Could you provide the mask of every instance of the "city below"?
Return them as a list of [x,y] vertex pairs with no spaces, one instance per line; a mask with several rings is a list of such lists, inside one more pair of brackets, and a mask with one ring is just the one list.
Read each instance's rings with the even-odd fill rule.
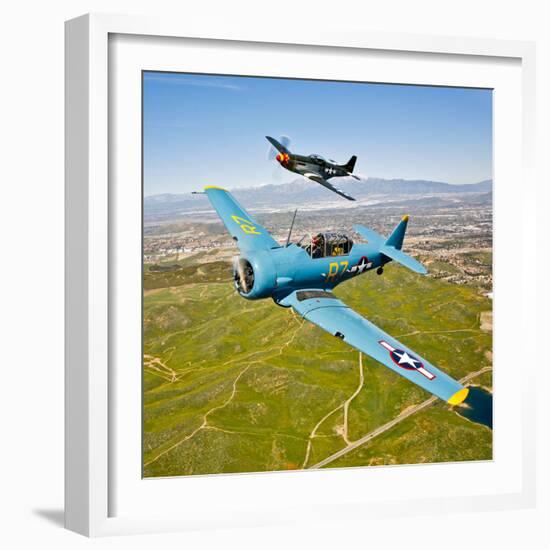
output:
[[[492,292],[492,192],[474,192],[440,193],[391,195],[381,194],[368,196],[353,203],[338,200],[312,201],[308,204],[285,204],[276,209],[262,204],[251,206],[255,201],[240,197],[243,206],[283,245],[286,241],[294,210],[298,208],[291,243],[321,232],[340,231],[348,233],[356,242],[362,239],[351,229],[354,224],[365,225],[382,234],[387,234],[404,214],[409,214],[411,219],[404,247],[407,252],[419,258],[427,267],[431,276],[461,284],[473,284],[488,293]],[[143,253],[145,264],[149,264],[149,269],[163,271],[179,268],[180,261],[199,255],[204,262],[221,261],[231,262],[238,250],[213,210],[207,209],[202,199],[196,209],[188,208],[183,212],[165,206],[162,216],[158,216],[158,210],[151,216],[145,208]]]

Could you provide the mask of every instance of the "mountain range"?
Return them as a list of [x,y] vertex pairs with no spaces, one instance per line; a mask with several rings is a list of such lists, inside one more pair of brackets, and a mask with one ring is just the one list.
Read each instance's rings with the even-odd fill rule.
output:
[[[371,200],[375,201],[413,199],[419,199],[424,196],[475,194],[487,194],[492,192],[492,180],[485,180],[477,183],[458,185],[426,180],[418,180],[367,178],[359,181],[351,178],[341,178],[336,182],[339,187],[356,198],[359,204]],[[347,202],[318,184],[300,178],[288,183],[280,184],[269,184],[246,188],[238,188],[230,191],[246,208],[270,208],[294,205],[314,204],[318,207],[331,207],[338,201]],[[205,195],[185,194],[161,194],[144,197],[144,216],[146,221],[158,221],[172,219],[198,210],[209,209],[209,204]]]

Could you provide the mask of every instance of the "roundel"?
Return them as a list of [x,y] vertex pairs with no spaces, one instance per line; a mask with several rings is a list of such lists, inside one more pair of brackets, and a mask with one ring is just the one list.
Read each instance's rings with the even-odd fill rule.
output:
[[398,349],[394,349],[390,352],[390,356],[394,362],[399,366],[403,368],[412,370],[417,369],[423,367],[423,363],[412,355],[403,350]]
[[399,367],[404,369],[416,371],[430,380],[437,378],[433,373],[426,369],[421,361],[409,352],[398,348],[394,348],[390,343],[380,339],[379,344],[385,348],[389,353],[391,360]]

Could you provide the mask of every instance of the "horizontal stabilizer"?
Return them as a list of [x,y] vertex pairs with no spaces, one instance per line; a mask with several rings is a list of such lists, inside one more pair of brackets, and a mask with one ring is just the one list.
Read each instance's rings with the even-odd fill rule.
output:
[[367,242],[372,244],[376,246],[380,246],[384,244],[385,238],[380,235],[374,231],[362,225],[357,224],[353,225],[353,229],[362,237],[367,240]]
[[411,270],[417,273],[422,274],[427,274],[426,268],[419,262],[410,256],[392,246],[388,245],[384,245],[380,247],[380,252],[384,255],[393,260],[401,264]]

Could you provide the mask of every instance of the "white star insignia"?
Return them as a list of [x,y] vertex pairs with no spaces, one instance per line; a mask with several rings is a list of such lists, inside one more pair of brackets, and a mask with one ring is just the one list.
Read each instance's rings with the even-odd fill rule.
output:
[[404,351],[401,356],[399,360],[399,364],[402,364],[406,363],[408,364],[414,368],[416,368],[416,364],[420,362],[416,360],[411,357]]

